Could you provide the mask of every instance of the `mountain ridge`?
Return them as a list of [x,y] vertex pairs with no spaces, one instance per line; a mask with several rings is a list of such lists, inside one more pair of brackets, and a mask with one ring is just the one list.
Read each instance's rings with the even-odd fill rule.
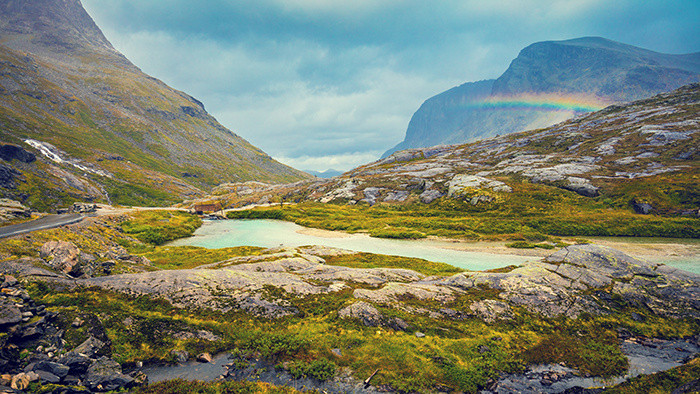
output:
[[[286,182],[302,179],[309,175],[277,162],[242,138],[221,125],[208,113],[200,101],[144,73],[114,49],[77,0],[43,0],[28,2],[6,0],[0,3],[0,87],[0,139],[35,152],[39,160],[31,166],[9,162],[2,164],[20,173],[17,190],[2,189],[4,196],[51,209],[76,199],[142,204],[171,203],[196,196],[221,183],[251,180]],[[27,144],[26,140],[33,140],[60,150],[61,161],[54,160]],[[34,177],[41,178],[46,190],[34,184]],[[85,172],[82,168],[99,168],[99,172]]]
[[[612,104],[632,101],[674,89],[686,84],[700,81],[700,52],[685,54],[664,54],[598,37],[585,37],[571,40],[537,42],[522,49],[503,74],[492,81],[491,98],[508,97],[536,94],[566,95],[574,99],[581,95],[596,99],[600,107]],[[398,150],[446,144],[462,143],[508,133],[549,126],[582,113],[575,111],[560,109],[554,110],[535,106],[528,108],[461,108],[454,103],[474,100],[468,84],[463,84],[426,100],[411,118],[403,141],[383,154],[383,158]]]

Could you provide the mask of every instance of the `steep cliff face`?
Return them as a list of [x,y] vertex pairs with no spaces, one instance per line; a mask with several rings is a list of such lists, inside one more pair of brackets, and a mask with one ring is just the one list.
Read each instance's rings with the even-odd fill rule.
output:
[[[385,157],[397,150],[467,142],[503,134],[545,127],[607,105],[641,99],[700,80],[700,53],[681,55],[663,54],[597,37],[588,37],[571,40],[539,42],[525,48],[497,80],[465,84],[428,99],[413,116],[409,124],[404,141],[385,153]],[[490,84],[492,89],[487,93],[473,94],[477,86],[485,88]],[[579,106],[570,104],[585,103]]]
[[[142,72],[112,46],[82,7],[80,0],[39,0],[35,1],[0,1],[0,140],[34,151],[39,159],[34,165],[5,164],[13,167],[24,181],[17,190],[2,190],[5,196],[27,200],[38,194],[49,195],[50,206],[61,204],[70,198],[113,200],[126,203],[161,203],[198,195],[204,190],[223,182],[253,180],[280,182],[302,179],[308,175],[276,162],[263,152],[221,125],[207,112],[201,102]],[[42,179],[40,185],[35,185],[34,178]]]
[[700,70],[700,53],[681,55],[663,54],[597,37],[588,37],[564,41],[551,41],[535,43],[522,50],[503,75],[494,82],[492,94],[497,95],[513,95],[525,92],[542,93],[585,93],[618,102],[638,100],[658,93],[672,90],[680,86],[697,81]]

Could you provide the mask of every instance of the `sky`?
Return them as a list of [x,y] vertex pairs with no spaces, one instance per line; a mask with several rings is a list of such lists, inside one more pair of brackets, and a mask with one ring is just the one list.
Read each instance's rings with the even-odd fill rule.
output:
[[534,0],[111,0],[82,0],[82,4],[115,47],[145,72],[197,98],[225,126],[285,164],[304,170],[346,170],[376,160],[383,152],[402,141],[411,116],[426,99],[461,83],[499,77],[523,47],[539,41],[598,36],[665,53],[700,52],[700,0],[580,0],[558,1]]

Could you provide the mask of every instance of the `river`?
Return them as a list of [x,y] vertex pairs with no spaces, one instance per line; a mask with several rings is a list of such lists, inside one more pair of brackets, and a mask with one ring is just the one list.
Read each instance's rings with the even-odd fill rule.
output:
[[[320,245],[364,252],[420,258],[431,261],[446,263],[469,270],[483,270],[521,264],[527,261],[537,261],[542,257],[522,255],[533,252],[520,250],[509,250],[505,253],[497,248],[492,248],[493,252],[485,251],[483,246],[477,251],[457,250],[466,244],[473,245],[477,243],[458,243],[435,239],[400,240],[373,238],[365,234],[352,234],[310,229],[289,222],[274,220],[261,219],[259,220],[227,220],[205,221],[192,237],[176,240],[168,245],[185,245],[215,248],[242,246],[255,246],[268,248],[282,246],[295,247],[305,245]],[[684,270],[700,274],[700,253],[695,253],[700,247],[700,240],[645,238],[595,238],[596,243],[618,248],[631,254],[651,261],[664,263]],[[667,242],[690,251],[678,256],[670,255],[649,256],[643,254],[645,250],[653,252]],[[633,252],[641,250],[641,254],[628,252],[624,246],[634,246]],[[640,244],[647,245],[646,249],[640,248]]]
[[[349,234],[340,232],[314,231],[290,222],[262,219],[260,220],[229,220],[207,221],[196,231],[193,237],[180,239],[168,244],[173,246],[184,245],[217,248],[241,246],[276,247],[296,247],[306,245],[319,245],[370,253],[420,258],[431,261],[445,263],[469,270],[483,270],[521,264],[525,262],[538,259],[537,257],[493,253],[473,252],[449,249],[449,242],[426,240],[400,240],[373,238],[365,234]],[[311,233],[324,234],[322,236]]]

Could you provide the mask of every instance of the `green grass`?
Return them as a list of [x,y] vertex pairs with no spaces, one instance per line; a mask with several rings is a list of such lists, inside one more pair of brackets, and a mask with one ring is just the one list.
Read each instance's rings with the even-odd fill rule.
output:
[[410,269],[424,274],[429,276],[436,275],[446,276],[465,271],[462,269],[448,264],[436,262],[431,262],[423,259],[367,253],[356,253],[356,254],[327,257],[325,264],[329,265],[342,266],[353,268],[389,268]]
[[[557,241],[559,237],[604,236],[700,238],[700,219],[689,217],[668,217],[649,215],[637,215],[625,209],[613,209],[599,201],[569,195],[560,202],[558,191],[551,195],[541,191],[520,198],[516,203],[481,211],[459,201],[447,200],[433,204],[356,206],[313,203],[308,202],[284,207],[275,206],[244,211],[232,211],[226,215],[232,219],[275,219],[291,221],[303,226],[350,232],[367,232],[372,236],[398,238],[418,238],[426,236],[435,236],[464,239],[503,240],[538,242],[547,240]],[[584,209],[575,200],[582,200],[587,204]]]
[[243,246],[237,247],[214,249],[207,249],[202,247],[186,246],[162,246],[150,248],[147,252],[141,254],[150,260],[153,265],[161,269],[186,269],[195,268],[202,265],[215,263],[235,257],[244,256],[255,255],[265,248]]
[[201,226],[202,222],[197,216],[181,211],[167,211],[158,210],[154,211],[138,211],[131,214],[131,220],[122,223],[121,227],[125,233],[133,236],[142,242],[154,245],[161,245],[169,241],[190,236]]
[[153,384],[131,391],[135,394],[231,394],[235,393],[246,394],[286,394],[299,393],[299,391],[290,387],[281,387],[259,382],[249,382],[245,381],[241,382],[234,381],[218,382],[212,382],[190,381],[179,379],[166,381]]

